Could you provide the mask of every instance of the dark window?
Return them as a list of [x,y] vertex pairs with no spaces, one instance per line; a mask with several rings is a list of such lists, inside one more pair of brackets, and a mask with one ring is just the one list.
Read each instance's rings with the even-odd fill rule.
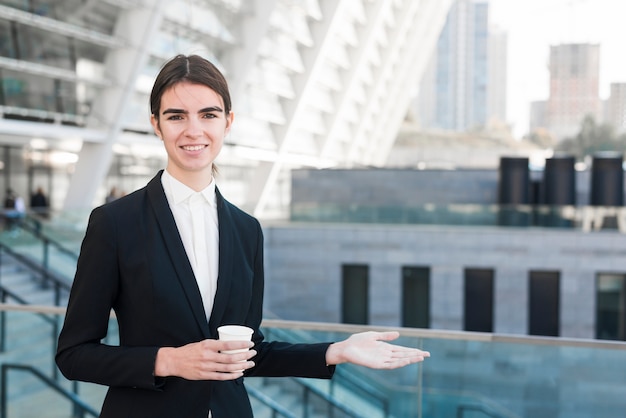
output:
[[464,309],[464,328],[466,331],[489,332],[493,332],[493,302],[494,274],[492,269],[479,269],[469,268],[465,270]]
[[402,326],[407,327],[426,328],[430,328],[430,309],[429,304],[430,282],[430,269],[427,267],[402,267]]
[[550,336],[559,336],[560,278],[559,272],[549,271],[531,271],[529,278],[529,329],[528,333],[531,335]]
[[367,265],[342,265],[342,322],[352,324],[368,324],[368,295],[369,269]]
[[621,274],[599,273],[596,280],[596,338],[607,340],[618,340],[622,341],[626,340],[626,294],[625,290],[626,286],[626,275]]

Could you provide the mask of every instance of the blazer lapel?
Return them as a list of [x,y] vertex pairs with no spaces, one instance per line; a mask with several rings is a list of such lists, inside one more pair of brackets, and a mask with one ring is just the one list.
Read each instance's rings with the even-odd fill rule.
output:
[[217,289],[209,322],[209,328],[216,338],[216,329],[221,323],[222,318],[228,302],[231,288],[232,272],[231,273],[233,250],[233,224],[230,212],[226,202],[217,188],[216,189],[217,208],[218,214],[219,242],[219,260]]
[[195,318],[205,337],[209,337],[209,330],[200,293],[192,268],[186,253],[161,183],[161,177],[163,169],[147,184],[147,191],[148,199],[153,211],[157,223],[162,235],[164,243],[171,261],[176,271],[178,280],[183,288],[190,306],[193,311]]

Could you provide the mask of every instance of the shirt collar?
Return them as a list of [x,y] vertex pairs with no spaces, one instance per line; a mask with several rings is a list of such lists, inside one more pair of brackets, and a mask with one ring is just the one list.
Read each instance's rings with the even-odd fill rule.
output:
[[[190,196],[196,193],[195,191],[175,178],[165,169],[162,175],[162,183],[167,194],[169,194],[173,199],[173,203],[176,205],[186,201]],[[204,196],[206,200],[212,207],[216,207],[215,179],[213,178],[210,184],[200,192]]]

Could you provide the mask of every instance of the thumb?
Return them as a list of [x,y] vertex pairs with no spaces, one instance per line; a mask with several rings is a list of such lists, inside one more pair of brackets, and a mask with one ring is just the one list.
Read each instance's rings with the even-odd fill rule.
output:
[[387,341],[391,341],[396,339],[400,336],[399,332],[395,331],[390,331],[386,332],[380,332],[376,339],[378,340]]

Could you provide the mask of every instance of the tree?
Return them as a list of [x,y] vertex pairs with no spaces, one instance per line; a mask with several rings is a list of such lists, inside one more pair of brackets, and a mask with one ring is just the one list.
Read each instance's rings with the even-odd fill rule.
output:
[[601,151],[614,151],[623,153],[626,149],[626,135],[616,137],[613,127],[608,124],[597,124],[593,116],[589,115],[582,120],[580,130],[574,137],[565,139],[556,146],[556,151],[561,151],[573,155],[581,162],[585,157]]

